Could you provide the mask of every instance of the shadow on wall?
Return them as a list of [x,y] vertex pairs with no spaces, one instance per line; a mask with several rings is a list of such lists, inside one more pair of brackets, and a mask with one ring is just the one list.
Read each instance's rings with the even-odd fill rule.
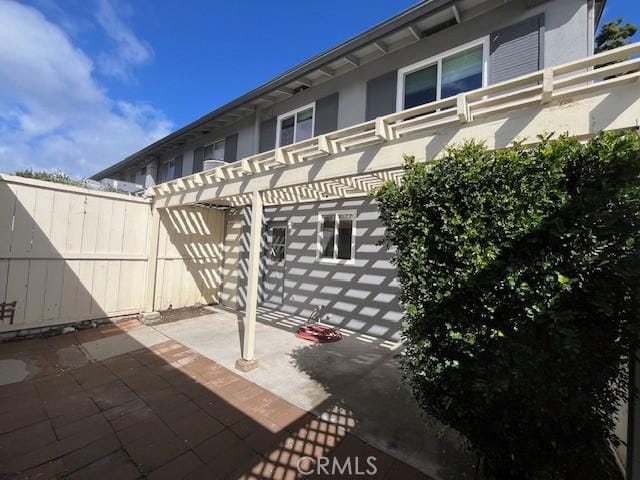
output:
[[155,291],[155,310],[162,310],[199,304],[211,304],[219,302],[222,279],[222,250],[225,212],[219,209],[200,207],[182,207],[159,210],[161,227],[158,242],[158,258]]
[[[347,330],[395,341],[400,339],[402,309],[398,301],[399,287],[389,251],[379,243],[384,237],[384,227],[379,219],[375,202],[369,198],[266,207],[264,214],[265,222],[261,264],[261,282],[269,272],[265,264],[266,252],[266,238],[269,224],[288,225],[287,234],[283,297],[283,304],[263,302],[263,306],[277,309],[293,315],[308,316],[317,305],[323,306],[323,321]],[[355,259],[353,263],[328,263],[317,259],[318,215],[336,211],[356,211]],[[246,293],[248,254],[248,240],[250,228],[250,210],[246,208],[238,210],[237,221],[242,221],[242,226],[239,230],[240,246],[238,278],[238,304],[243,307]]]
[[142,306],[147,261],[146,250],[146,233],[149,207],[148,202],[114,197],[102,197],[60,189],[0,181],[0,302],[17,302],[15,317],[0,326],[0,331],[40,328],[139,312]]
[[[0,332],[51,327],[137,313],[144,309],[148,260],[148,234],[150,218],[150,205],[148,201],[133,197],[87,191],[41,182],[9,179],[0,181],[0,302],[17,302],[15,316],[0,325]],[[158,261],[156,275],[156,308],[178,307],[202,303],[217,303],[219,295],[224,212],[206,208],[181,208],[161,211],[158,244]]]

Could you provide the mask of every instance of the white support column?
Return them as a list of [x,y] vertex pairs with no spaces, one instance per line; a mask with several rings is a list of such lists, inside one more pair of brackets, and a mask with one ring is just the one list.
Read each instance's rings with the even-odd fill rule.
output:
[[152,204],[149,219],[147,238],[147,268],[145,280],[145,290],[144,307],[143,311],[140,315],[140,320],[144,323],[152,322],[160,319],[159,313],[155,311],[155,294],[158,252],[158,246],[160,223],[160,211]]
[[260,192],[254,191],[252,196],[251,228],[249,250],[250,248],[247,288],[247,296],[244,320],[244,328],[242,357],[236,361],[236,368],[242,371],[246,372],[257,368],[258,362],[254,357],[255,336],[258,295],[258,286],[262,233],[263,211],[263,200]]

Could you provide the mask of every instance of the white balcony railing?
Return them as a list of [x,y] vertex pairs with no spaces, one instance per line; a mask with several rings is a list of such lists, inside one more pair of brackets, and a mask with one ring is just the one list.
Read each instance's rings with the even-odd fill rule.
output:
[[241,160],[152,187],[147,193],[159,197],[215,183],[286,167],[330,155],[335,155],[379,143],[394,141],[404,137],[418,135],[448,126],[465,123],[492,115],[521,109],[532,105],[559,102],[609,89],[617,85],[640,80],[640,58],[635,58],[640,52],[640,42],[562,65],[548,68],[503,82],[391,114],[363,123],[245,158]]

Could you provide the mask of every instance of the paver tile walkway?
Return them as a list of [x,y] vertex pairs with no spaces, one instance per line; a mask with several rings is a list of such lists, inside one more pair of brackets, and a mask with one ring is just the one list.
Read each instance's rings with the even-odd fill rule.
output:
[[[376,474],[364,478],[426,478],[423,474],[354,437],[335,424],[320,419],[173,340],[159,342],[154,338],[152,345],[109,357],[104,348],[115,335],[134,331],[141,326],[135,319],[47,339],[25,340],[0,344],[0,388],[0,477],[5,478],[41,479],[54,478],[93,479],[110,478],[193,479],[244,478],[248,479],[315,478],[319,475],[300,475],[298,466],[309,472],[319,456],[326,456],[343,468],[349,458],[352,474],[366,470],[368,457],[375,457]],[[16,361],[25,372],[23,381],[17,381],[10,375]],[[328,478],[350,478],[346,475],[320,475]]]

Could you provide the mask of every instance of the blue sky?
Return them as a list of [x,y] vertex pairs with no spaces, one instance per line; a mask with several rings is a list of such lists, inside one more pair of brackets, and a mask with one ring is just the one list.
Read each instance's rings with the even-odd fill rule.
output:
[[[301,2],[290,0],[268,1],[178,0],[31,0],[23,2],[0,0],[0,171],[11,172],[21,168],[60,169],[76,176],[87,176],[253,88],[307,58],[335,45],[413,4],[416,0],[329,0]],[[609,0],[604,19],[621,17],[640,25],[640,5],[634,0]]]

